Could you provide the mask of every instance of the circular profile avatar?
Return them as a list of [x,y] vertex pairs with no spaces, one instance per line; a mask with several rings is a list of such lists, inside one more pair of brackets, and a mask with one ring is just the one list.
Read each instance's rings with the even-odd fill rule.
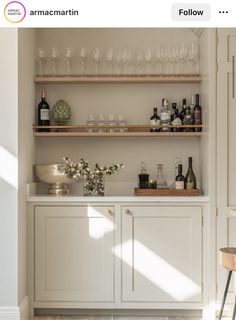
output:
[[4,11],[4,15],[7,20],[12,23],[18,23],[22,21],[25,18],[26,14],[26,9],[24,5],[21,2],[17,1],[11,1],[5,6]]

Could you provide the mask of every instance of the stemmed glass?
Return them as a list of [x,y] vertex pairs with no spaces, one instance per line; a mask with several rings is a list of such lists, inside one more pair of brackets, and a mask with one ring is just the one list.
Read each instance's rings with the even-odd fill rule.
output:
[[52,48],[51,57],[50,55],[51,67],[51,73],[52,75],[56,75],[57,73],[57,66],[58,56],[58,52],[56,48]]
[[191,43],[189,47],[189,56],[188,58],[190,66],[190,74],[197,74],[198,72],[198,45],[194,43]]
[[93,58],[95,62],[95,71],[96,75],[98,75],[100,70],[99,65],[100,67],[101,59],[102,56],[101,49],[97,47],[94,49]]
[[47,56],[45,50],[41,48],[38,49],[37,59],[36,59],[38,63],[39,69],[39,75],[43,75],[44,73],[44,67],[47,60]]
[[128,74],[128,66],[127,68],[129,57],[129,53],[128,49],[125,49],[123,52],[122,56],[123,68],[123,73],[124,75]]
[[150,48],[147,48],[145,51],[144,55],[146,68],[146,74],[149,75],[151,74],[151,68],[152,56],[152,52]]
[[186,66],[188,51],[187,53],[188,49],[187,51],[187,45],[183,43],[182,43],[180,47],[180,61],[182,72],[181,72],[183,76],[186,72]]
[[73,54],[72,55],[72,50],[70,48],[66,48],[65,55],[64,54],[64,59],[66,63],[66,70],[67,76],[70,76],[71,74],[71,66]]
[[112,75],[113,71],[113,59],[114,55],[113,52],[113,48],[108,48],[110,49],[107,49],[106,57],[108,66],[108,74],[111,75]]
[[79,53],[80,58],[81,70],[81,75],[83,76],[85,73],[85,68],[88,56],[88,55],[87,51],[85,47],[82,47],[80,50],[80,55]]
[[122,55],[120,50],[118,48],[115,53],[115,61],[116,69],[115,73],[119,75],[121,73],[120,66],[122,59]]
[[143,68],[143,64],[144,60],[143,53],[141,49],[138,49],[136,55],[137,72],[138,74],[142,74]]

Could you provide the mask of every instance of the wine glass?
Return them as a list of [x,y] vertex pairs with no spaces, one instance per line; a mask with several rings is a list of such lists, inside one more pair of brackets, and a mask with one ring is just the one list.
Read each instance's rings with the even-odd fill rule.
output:
[[190,43],[189,52],[189,57],[190,69],[190,73],[193,74],[197,74],[198,72],[198,58],[199,60],[198,55],[198,45],[194,43],[192,43],[191,45]]
[[43,75],[44,74],[44,70],[45,64],[47,60],[47,56],[45,50],[41,48],[39,48],[38,51],[37,57],[36,59],[38,63],[39,69],[39,75]]
[[120,50],[118,48],[115,53],[115,63],[116,69],[115,73],[119,75],[121,72],[120,67],[122,59],[122,55]]
[[51,73],[52,75],[56,75],[57,73],[57,66],[58,56],[58,52],[56,48],[52,48],[50,59],[51,63]]
[[143,51],[140,49],[139,48],[136,54],[136,58],[137,72],[138,74],[142,74],[143,70],[143,64],[144,62]]
[[112,75],[113,71],[113,56],[114,58],[113,48],[108,48],[106,53],[106,57],[108,68],[108,74],[111,75]]
[[85,47],[82,47],[80,50],[80,55],[79,53],[80,58],[81,70],[81,75],[83,76],[85,73],[85,69],[88,56],[88,53]]
[[66,48],[65,54],[64,55],[64,59],[66,63],[66,70],[67,76],[70,76],[71,74],[71,66],[73,54],[71,49],[70,48]]
[[182,72],[180,72],[184,75],[186,72],[186,65],[188,53],[187,46],[186,44],[182,43],[180,46],[180,60]]
[[102,53],[100,48],[96,47],[94,50],[93,54],[93,58],[95,62],[95,71],[96,75],[98,75],[100,70],[99,71],[100,67],[99,67],[101,63]]
[[151,74],[151,68],[152,56],[152,52],[150,48],[147,48],[144,53],[144,56],[146,68],[146,74],[149,75]]

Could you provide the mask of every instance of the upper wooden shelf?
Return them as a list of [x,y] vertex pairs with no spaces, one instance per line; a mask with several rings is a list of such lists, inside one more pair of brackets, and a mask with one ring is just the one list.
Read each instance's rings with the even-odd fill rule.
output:
[[84,76],[78,75],[73,75],[69,76],[65,75],[55,75],[57,76],[47,75],[41,76],[37,75],[34,79],[36,84],[198,84],[202,81],[199,75],[191,75],[187,76],[179,75],[174,76],[172,75],[168,76],[168,75],[164,76],[152,75],[111,75],[113,76],[105,75],[88,75]]

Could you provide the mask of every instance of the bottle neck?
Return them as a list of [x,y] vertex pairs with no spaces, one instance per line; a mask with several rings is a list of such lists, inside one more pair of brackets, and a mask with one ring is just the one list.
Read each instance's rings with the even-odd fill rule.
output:
[[192,161],[189,161],[189,169],[192,169]]

